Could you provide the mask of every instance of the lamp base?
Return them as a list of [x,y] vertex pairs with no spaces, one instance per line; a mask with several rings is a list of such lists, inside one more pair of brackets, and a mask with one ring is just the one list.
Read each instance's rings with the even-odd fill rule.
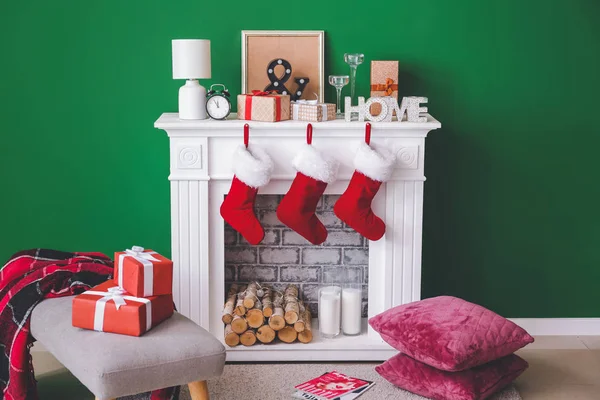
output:
[[187,120],[199,120],[207,118],[206,107],[206,89],[195,79],[189,79],[179,90],[179,118]]

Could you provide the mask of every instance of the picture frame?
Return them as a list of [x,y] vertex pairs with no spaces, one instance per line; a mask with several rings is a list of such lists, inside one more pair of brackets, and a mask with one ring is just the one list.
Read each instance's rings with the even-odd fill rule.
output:
[[[324,102],[324,31],[252,31],[244,30],[242,34],[242,93],[250,93],[254,90],[263,90],[272,83],[267,74],[268,65],[273,59],[286,59],[291,65],[291,77],[283,84],[292,91],[297,85],[294,79],[298,77],[308,77],[309,81],[303,91],[302,99],[314,99],[314,94],[317,94],[320,102]],[[283,67],[276,67],[275,74],[280,77],[285,71]]]

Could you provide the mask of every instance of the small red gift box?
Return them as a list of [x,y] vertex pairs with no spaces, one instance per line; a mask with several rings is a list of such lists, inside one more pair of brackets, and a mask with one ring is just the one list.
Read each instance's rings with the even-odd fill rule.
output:
[[172,294],[142,298],[132,296],[121,288],[115,285],[113,281],[109,280],[75,297],[72,304],[72,326],[92,330],[115,333],[133,336],[140,336],[172,315],[174,311]]
[[172,294],[173,269],[173,265],[172,261],[161,255],[151,250],[146,250],[142,247],[138,246],[135,246],[123,252],[115,252],[115,267],[114,282],[132,295],[139,297],[143,297]]

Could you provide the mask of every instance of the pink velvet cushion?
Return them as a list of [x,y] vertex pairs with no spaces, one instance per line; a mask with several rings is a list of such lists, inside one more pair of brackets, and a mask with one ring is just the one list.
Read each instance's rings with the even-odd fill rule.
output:
[[440,296],[395,307],[370,319],[369,323],[381,336],[391,346],[417,360],[439,369],[449,371],[459,371],[483,364],[512,353],[535,340],[525,330],[508,320],[485,308],[458,298],[449,296]]
[[437,400],[482,400],[487,398],[510,383],[520,375],[528,366],[527,362],[514,354],[468,370],[456,372],[442,371],[429,366],[400,353],[382,364],[376,367],[376,371],[383,377],[394,385],[419,395]]

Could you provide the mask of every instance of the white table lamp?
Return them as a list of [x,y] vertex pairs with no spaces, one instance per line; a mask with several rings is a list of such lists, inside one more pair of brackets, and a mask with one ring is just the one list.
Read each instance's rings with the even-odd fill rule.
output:
[[179,119],[207,119],[206,106],[206,89],[198,83],[198,79],[207,79],[211,78],[211,65],[210,40],[194,39],[180,39],[176,40],[172,40],[172,49],[173,79],[186,79],[186,84],[179,89]]

